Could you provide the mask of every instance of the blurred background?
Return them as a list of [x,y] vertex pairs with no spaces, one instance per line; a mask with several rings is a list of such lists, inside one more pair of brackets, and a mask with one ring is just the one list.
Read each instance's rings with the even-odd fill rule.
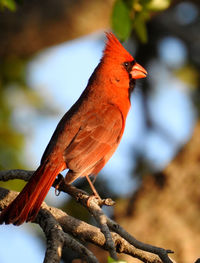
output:
[[[194,262],[200,255],[199,245],[200,241],[200,171],[200,124],[199,120],[200,108],[200,2],[196,0],[185,1],[177,0],[109,0],[47,1],[31,0],[27,1],[1,0],[0,7],[0,169],[36,169],[45,148],[59,120],[78,98],[85,87],[89,78],[101,57],[105,42],[105,31],[113,30],[127,49],[148,72],[148,78],[138,81],[131,98],[132,107],[127,120],[126,130],[118,150],[97,178],[95,185],[101,197],[111,197],[117,201],[114,209],[106,207],[106,212],[138,239],[144,242],[174,250],[173,258],[182,263]],[[42,232],[38,226],[31,224],[25,224],[19,227],[4,225],[0,227],[0,263],[21,262],[38,263],[43,261],[45,249],[45,240]],[[46,199],[47,203],[64,209],[67,213],[88,222],[92,220],[86,211],[63,193],[57,198],[52,188]],[[19,191],[25,183],[17,180],[4,183],[0,182],[0,186]],[[63,251],[63,262],[70,262],[77,256],[71,251]],[[101,262],[106,262],[107,254],[96,248],[91,247]],[[79,188],[90,190],[84,178],[75,183]],[[138,262],[132,258],[122,257],[129,262]]]

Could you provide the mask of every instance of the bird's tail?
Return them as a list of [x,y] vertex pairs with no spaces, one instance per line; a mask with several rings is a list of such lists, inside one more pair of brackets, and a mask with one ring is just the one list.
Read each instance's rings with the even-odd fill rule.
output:
[[63,170],[61,166],[52,167],[48,162],[46,164],[45,162],[41,165],[40,165],[31,178],[20,193],[9,206],[2,211],[0,215],[0,224],[9,224],[11,223],[15,225],[19,225],[25,222],[33,221],[39,211],[41,205],[46,196],[56,177],[59,172]]

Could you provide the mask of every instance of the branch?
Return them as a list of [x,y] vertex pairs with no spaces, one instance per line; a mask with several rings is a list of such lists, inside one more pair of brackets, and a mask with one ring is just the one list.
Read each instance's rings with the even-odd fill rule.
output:
[[52,215],[50,211],[51,209],[44,203],[43,202],[42,208],[39,213],[35,221],[35,223],[39,224],[43,230],[47,239],[47,247],[44,262],[48,263],[55,262],[60,262],[61,257],[62,253],[62,248],[66,246],[66,247],[70,248],[78,253],[83,259],[87,260],[87,262],[92,263],[98,263],[98,261],[91,251],[90,251],[83,245],[79,242],[77,241],[68,234],[64,232],[61,226],[54,216]]
[[[104,215],[103,221],[103,225],[104,224],[108,225],[110,229],[117,233],[127,241],[135,247],[144,251],[148,252],[153,253],[159,256],[162,261],[163,262],[168,263],[172,263],[171,259],[168,257],[168,253],[173,253],[173,251],[169,250],[167,250],[147,244],[141,242],[137,240],[123,229],[121,226],[112,220],[108,218]],[[64,184],[64,180],[58,179],[59,181],[59,190],[63,192],[65,192],[71,195],[74,199],[78,201],[83,205],[89,210],[89,212],[93,214],[95,218],[99,217],[98,223],[99,222],[101,221],[100,217],[102,217],[102,209],[101,212],[99,210],[101,205],[110,203],[108,199],[103,200],[93,199],[93,201],[88,204],[88,199],[90,199],[90,197],[82,191],[80,196],[80,191],[77,192],[77,189],[73,186]],[[58,182],[56,180],[54,184],[55,186]],[[97,207],[98,204],[98,209]]]
[[[90,251],[76,239],[92,243],[110,252],[111,256],[116,258],[116,252],[127,254],[144,262],[155,263],[172,263],[167,254],[173,252],[171,251],[145,244],[137,240],[129,234],[118,224],[105,216],[100,207],[104,204],[108,205],[112,205],[111,199],[101,200],[92,198],[86,193],[70,185],[65,185],[60,178],[55,181],[54,186],[58,184],[59,180],[59,190],[68,193],[85,207],[93,215],[100,226],[100,229],[70,216],[61,210],[53,207],[48,206],[43,202],[39,213],[34,222],[40,225],[44,232],[47,240],[47,248],[44,262],[59,262],[61,257],[61,252],[63,247],[69,247],[79,253],[80,257],[92,263],[97,263],[98,261],[91,251]],[[15,170],[9,171],[0,171],[0,180],[4,181],[17,178],[27,181],[33,173],[33,171]],[[0,187],[0,210],[5,207],[16,197],[17,193]],[[113,230],[111,233],[109,229]]]
[[4,181],[5,182],[9,180],[17,179],[21,179],[25,181],[29,181],[30,178],[34,172],[35,171],[30,171],[18,169],[16,169],[12,170],[0,171],[0,181]]
[[[39,224],[43,231],[46,237],[47,243],[47,247],[44,262],[53,263],[60,262],[61,254],[63,247],[68,247],[77,252],[83,259],[87,259],[87,262],[92,263],[98,263],[98,261],[94,255],[85,247],[80,243],[73,238],[68,234],[63,231],[62,226],[58,219],[61,219],[61,223],[63,217],[67,217],[64,227],[66,227],[66,224],[73,224],[73,218],[69,216],[65,213],[58,209],[50,207],[44,202],[43,203],[40,210],[34,222],[33,223]],[[10,202],[14,200],[18,194],[17,192],[8,190],[0,187],[0,210],[1,210],[8,206]]]

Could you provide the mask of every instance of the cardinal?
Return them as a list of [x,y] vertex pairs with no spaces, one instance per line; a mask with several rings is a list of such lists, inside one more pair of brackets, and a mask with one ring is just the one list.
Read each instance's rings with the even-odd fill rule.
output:
[[145,78],[147,74],[146,70],[140,65],[135,60],[125,49],[113,33],[106,33],[107,41],[102,58],[91,76],[85,89],[77,101],[62,118],[57,126],[49,143],[42,157],[40,165],[31,178],[20,193],[9,206],[2,211],[0,215],[0,223],[19,225],[25,222],[33,221],[38,213],[41,205],[58,174],[63,170],[68,169],[65,178],[65,183],[70,184],[79,177],[85,177],[90,181],[89,176],[98,174],[116,150],[119,144],[123,134],[127,115],[130,108],[130,95],[135,85],[135,80],[141,78]]

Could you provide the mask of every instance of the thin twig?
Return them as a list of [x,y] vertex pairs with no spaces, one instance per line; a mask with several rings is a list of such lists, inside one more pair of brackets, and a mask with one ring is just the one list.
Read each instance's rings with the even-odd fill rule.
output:
[[0,181],[5,181],[3,182],[10,180],[17,179],[21,179],[25,181],[29,181],[30,178],[34,172],[34,171],[23,170],[19,169],[16,169],[12,170],[6,170],[0,171]]
[[139,241],[132,236],[118,224],[114,221],[108,218],[107,219],[107,223],[110,229],[117,233],[131,244],[137,248],[142,250],[145,251],[156,254],[159,256],[164,263],[173,263],[169,257],[168,258],[168,253],[174,253],[174,252],[170,250],[166,250],[162,248],[153,246]]
[[92,214],[99,225],[101,230],[105,237],[106,241],[106,245],[111,257],[117,261],[118,260],[116,250],[115,245],[112,238],[111,233],[107,225],[107,218],[100,207],[98,203],[98,199],[94,196],[89,199],[88,206],[90,213]]

